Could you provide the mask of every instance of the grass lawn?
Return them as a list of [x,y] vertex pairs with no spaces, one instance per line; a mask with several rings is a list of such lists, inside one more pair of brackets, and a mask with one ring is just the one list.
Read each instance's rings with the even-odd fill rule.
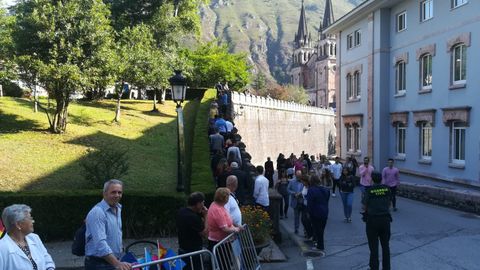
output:
[[174,191],[176,180],[176,119],[175,104],[168,100],[165,105],[158,105],[160,113],[151,113],[152,101],[143,101],[123,100],[121,124],[113,124],[115,102],[109,100],[97,102],[78,101],[70,103],[67,133],[59,135],[47,132],[48,122],[44,112],[33,113],[31,100],[6,97],[1,97],[0,102],[0,191],[39,190],[62,190],[100,188],[94,187],[85,180],[80,162],[93,150],[101,151],[107,146],[117,146],[129,148],[128,154],[130,167],[129,174],[123,177],[127,189]]

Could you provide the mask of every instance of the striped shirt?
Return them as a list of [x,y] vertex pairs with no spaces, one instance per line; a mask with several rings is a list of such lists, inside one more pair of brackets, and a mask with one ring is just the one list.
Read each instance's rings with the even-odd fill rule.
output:
[[115,214],[113,207],[109,206],[105,200],[103,200],[93,207],[88,214],[86,220],[86,234],[85,255],[88,256],[103,257],[112,254],[117,258],[121,258],[122,246],[122,232],[121,209],[122,207],[119,203],[116,207],[117,210]]

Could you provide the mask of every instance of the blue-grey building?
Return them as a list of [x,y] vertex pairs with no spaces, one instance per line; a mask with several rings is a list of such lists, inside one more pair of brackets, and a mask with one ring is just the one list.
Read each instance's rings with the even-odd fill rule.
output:
[[337,36],[337,49],[336,97],[337,103],[337,152],[343,157],[351,155],[361,159],[365,156],[370,156],[376,169],[381,169],[391,156],[402,172],[421,177],[428,177],[480,186],[480,48],[480,0],[367,0],[324,30],[324,33]]

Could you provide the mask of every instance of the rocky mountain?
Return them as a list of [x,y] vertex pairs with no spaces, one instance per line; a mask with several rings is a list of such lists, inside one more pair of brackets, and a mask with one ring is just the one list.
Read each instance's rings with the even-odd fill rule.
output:
[[[209,6],[204,6],[201,10],[203,33],[203,39],[210,40],[217,38],[220,42],[227,43],[232,52],[246,52],[254,68],[254,73],[262,73],[269,79],[274,79],[281,84],[288,81],[287,71],[290,63],[294,36],[297,29],[302,1],[298,0],[212,0]],[[317,41],[319,25],[324,13],[325,0],[304,0],[308,28],[313,40]],[[335,19],[339,18],[351,10],[364,0],[332,0]]]

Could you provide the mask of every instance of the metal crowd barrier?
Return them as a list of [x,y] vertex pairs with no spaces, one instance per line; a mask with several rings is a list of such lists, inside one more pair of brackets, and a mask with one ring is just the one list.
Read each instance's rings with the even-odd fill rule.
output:
[[[157,269],[175,270],[179,269],[188,270],[205,270],[218,269],[215,258],[213,253],[205,249],[197,251],[184,254],[166,258],[149,262],[132,266],[132,269],[136,269],[139,270],[145,267],[150,267],[150,270]],[[184,263],[186,264],[182,267],[176,264],[182,264]],[[157,268],[151,266],[160,266]],[[179,261],[181,259],[183,263]],[[166,268],[166,263],[168,265]]]
[[217,270],[259,270],[261,268],[250,231],[248,225],[243,225],[244,229],[237,233],[233,233],[229,235],[224,239],[215,245],[213,249],[213,253],[216,260]]

